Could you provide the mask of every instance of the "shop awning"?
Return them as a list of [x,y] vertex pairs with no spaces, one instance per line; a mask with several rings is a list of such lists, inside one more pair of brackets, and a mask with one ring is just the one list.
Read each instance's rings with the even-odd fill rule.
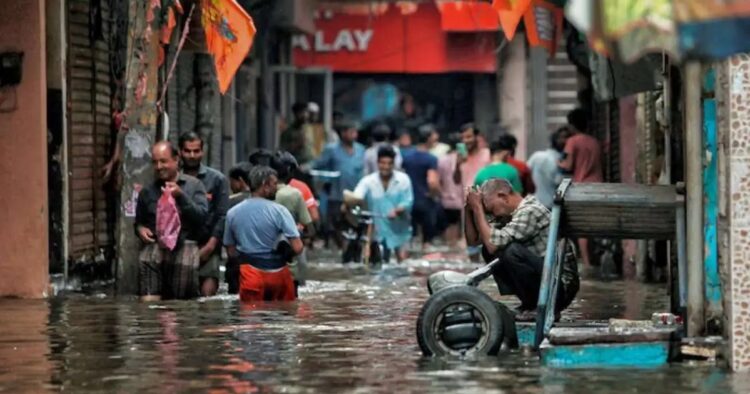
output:
[[720,59],[740,53],[750,52],[750,0],[611,0],[595,2],[595,0],[570,0],[566,6],[566,18],[589,37],[593,49],[601,53],[609,53],[616,50],[625,61],[633,61],[650,52],[668,52],[675,60],[688,59],[710,60]]

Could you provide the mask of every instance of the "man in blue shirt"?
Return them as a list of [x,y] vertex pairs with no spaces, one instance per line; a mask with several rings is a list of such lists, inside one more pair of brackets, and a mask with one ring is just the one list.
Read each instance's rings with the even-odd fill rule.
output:
[[412,211],[412,225],[415,236],[421,227],[423,242],[423,249],[427,248],[434,237],[439,235],[437,219],[439,206],[435,199],[439,195],[440,189],[439,177],[437,171],[437,158],[430,153],[428,144],[436,130],[432,125],[424,125],[419,129],[418,142],[416,149],[405,152],[403,158],[403,166],[404,170],[411,180],[414,198],[414,205]]
[[395,152],[392,147],[382,147],[378,152],[378,161],[379,171],[364,177],[358,184],[353,193],[356,198],[365,201],[369,210],[373,211],[377,215],[374,219],[375,238],[382,245],[386,252],[384,258],[387,263],[390,251],[395,250],[399,261],[405,259],[407,254],[404,246],[411,238],[410,213],[413,203],[413,194],[411,182],[408,176],[402,172],[394,171]]
[[[296,299],[295,289],[291,272],[287,265],[293,256],[302,252],[303,246],[300,235],[293,218],[287,209],[273,201],[278,187],[278,181],[275,171],[264,165],[252,168],[250,176],[252,196],[230,210],[227,215],[223,241],[230,257],[239,261],[240,265],[239,293],[241,301],[291,301]],[[279,241],[281,237],[287,238],[284,242]]]
[[358,131],[354,125],[349,123],[339,123],[335,127],[341,141],[327,145],[320,157],[314,165],[314,169],[340,172],[340,177],[332,181],[328,200],[326,224],[326,236],[332,236],[340,248],[343,242],[340,235],[341,225],[341,205],[343,201],[343,190],[353,190],[364,174],[364,159],[365,149],[363,145],[357,142]]

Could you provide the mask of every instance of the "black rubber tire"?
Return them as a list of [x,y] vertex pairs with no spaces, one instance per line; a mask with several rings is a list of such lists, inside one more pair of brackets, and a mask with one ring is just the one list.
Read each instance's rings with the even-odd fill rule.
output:
[[496,355],[502,344],[504,337],[504,319],[498,304],[487,295],[477,288],[469,286],[453,286],[433,294],[426,302],[422,308],[417,321],[417,337],[420,348],[425,356],[449,356],[460,357],[476,355]]

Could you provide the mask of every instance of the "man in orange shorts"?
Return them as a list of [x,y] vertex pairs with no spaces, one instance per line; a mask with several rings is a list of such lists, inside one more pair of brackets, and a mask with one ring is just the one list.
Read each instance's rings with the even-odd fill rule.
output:
[[250,302],[265,301],[292,301],[296,299],[293,278],[287,264],[296,255],[302,252],[303,246],[295,221],[287,209],[272,201],[275,197],[278,181],[275,171],[265,165],[252,168],[250,175],[250,185],[252,196],[228,211],[226,218],[226,223],[223,241],[230,257],[240,263],[239,293],[241,300]]

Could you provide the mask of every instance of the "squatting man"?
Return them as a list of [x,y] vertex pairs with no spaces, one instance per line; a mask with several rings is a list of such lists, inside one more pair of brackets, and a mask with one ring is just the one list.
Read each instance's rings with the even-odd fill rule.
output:
[[[481,246],[483,259],[488,263],[496,258],[500,258],[500,263],[494,266],[492,273],[501,294],[515,294],[521,302],[516,319],[525,321],[535,319],[534,311],[537,305],[550,222],[550,211],[532,195],[522,197],[505,179],[490,179],[483,184],[480,189],[470,188],[466,190],[465,223],[467,245]],[[579,288],[579,276],[574,255],[566,250],[566,257],[563,264],[555,311],[557,315],[571,303]]]

